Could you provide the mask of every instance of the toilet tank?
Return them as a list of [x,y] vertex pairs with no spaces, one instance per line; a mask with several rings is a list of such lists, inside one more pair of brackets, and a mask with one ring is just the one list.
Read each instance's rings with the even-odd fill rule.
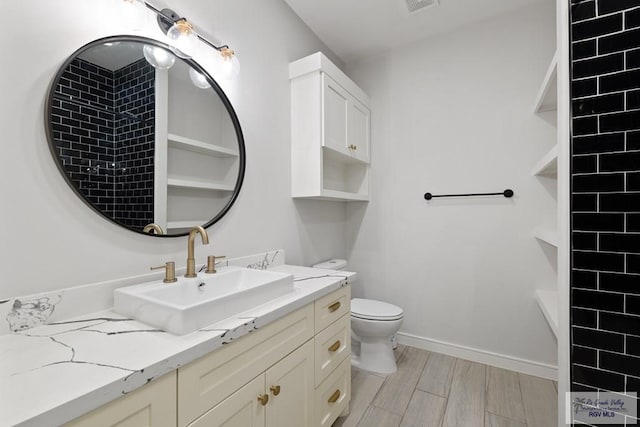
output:
[[345,269],[347,265],[347,261],[342,259],[332,259],[313,265],[314,268],[326,269],[339,270],[343,270]]

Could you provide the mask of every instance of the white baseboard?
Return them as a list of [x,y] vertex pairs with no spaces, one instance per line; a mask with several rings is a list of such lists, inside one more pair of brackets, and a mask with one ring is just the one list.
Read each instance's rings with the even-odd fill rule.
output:
[[557,380],[558,371],[557,366],[541,363],[473,348],[445,342],[402,332],[397,332],[398,343],[405,345],[464,359],[530,375],[553,380]]

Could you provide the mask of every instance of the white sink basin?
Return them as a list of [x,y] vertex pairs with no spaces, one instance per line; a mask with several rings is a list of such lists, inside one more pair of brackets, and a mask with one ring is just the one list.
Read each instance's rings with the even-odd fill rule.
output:
[[142,322],[178,335],[186,334],[262,304],[293,291],[293,275],[263,270],[247,269],[233,266],[220,268],[216,274],[199,273],[198,278],[189,278],[179,277],[176,283],[166,284],[160,281],[120,288],[114,291],[114,310],[121,314],[132,317]]

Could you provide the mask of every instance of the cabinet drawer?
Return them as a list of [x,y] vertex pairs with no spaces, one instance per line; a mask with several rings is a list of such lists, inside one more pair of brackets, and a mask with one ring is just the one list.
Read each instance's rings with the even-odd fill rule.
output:
[[314,309],[312,303],[301,309],[269,324],[253,333],[245,336],[233,343],[211,353],[178,370],[178,426],[185,426],[280,360],[308,340],[313,336]]
[[315,301],[315,333],[319,332],[344,315],[350,312],[350,286],[346,286]]
[[350,335],[350,314],[345,314],[341,318],[319,333],[315,338],[315,386],[319,385],[344,359],[350,355],[351,344]]
[[351,384],[350,359],[346,358],[329,376],[316,390],[316,402],[315,400],[317,426],[324,427],[329,427],[346,408],[350,400]]
[[67,424],[66,427],[93,427],[98,426],[127,427],[146,427],[151,426],[166,427],[175,426],[176,416],[176,372],[174,371],[124,396],[119,398]]

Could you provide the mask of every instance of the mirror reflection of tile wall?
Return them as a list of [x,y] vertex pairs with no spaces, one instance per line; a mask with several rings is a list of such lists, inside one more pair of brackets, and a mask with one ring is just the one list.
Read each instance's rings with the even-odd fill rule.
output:
[[98,66],[77,57],[65,71],[60,81],[52,110],[53,132],[57,148],[72,181],[98,209],[110,213],[115,220],[127,226],[140,228],[153,221],[153,207],[155,103],[155,71],[145,60],[141,59],[114,71]]

